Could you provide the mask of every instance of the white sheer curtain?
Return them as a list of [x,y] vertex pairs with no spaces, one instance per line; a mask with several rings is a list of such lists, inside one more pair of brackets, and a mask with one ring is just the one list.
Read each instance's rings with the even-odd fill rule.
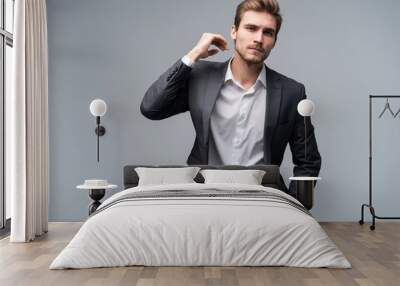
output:
[[46,232],[48,228],[48,186],[49,182],[48,159],[49,148],[48,139],[48,61],[46,4],[45,0],[15,0],[14,41],[14,53],[13,92],[9,101],[11,107],[6,114],[6,134],[8,141],[6,163],[10,171],[7,172],[11,190],[11,242],[26,242],[30,241]]

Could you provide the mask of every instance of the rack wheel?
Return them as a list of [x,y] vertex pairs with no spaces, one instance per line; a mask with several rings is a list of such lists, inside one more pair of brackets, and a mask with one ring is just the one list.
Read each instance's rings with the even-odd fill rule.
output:
[[359,220],[359,224],[362,225],[364,224],[364,221],[363,220]]
[[370,228],[370,230],[375,230],[375,226],[373,225],[371,225]]

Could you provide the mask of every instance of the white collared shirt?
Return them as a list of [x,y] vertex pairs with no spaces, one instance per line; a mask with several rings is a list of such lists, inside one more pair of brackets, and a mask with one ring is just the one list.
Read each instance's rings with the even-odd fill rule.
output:
[[226,72],[224,84],[216,101],[210,120],[210,125],[211,131],[209,145],[209,159],[208,164],[213,165],[228,165],[232,164],[245,165],[251,165],[263,163],[264,153],[263,147],[265,114],[266,104],[266,69],[264,65],[254,85],[246,90],[239,82],[234,79],[231,68],[231,59]]

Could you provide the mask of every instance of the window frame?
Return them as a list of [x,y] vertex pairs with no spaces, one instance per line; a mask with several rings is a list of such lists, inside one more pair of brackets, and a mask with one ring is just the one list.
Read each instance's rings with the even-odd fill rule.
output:
[[[0,142],[0,209],[0,236],[9,231],[10,225],[10,219],[6,219],[6,200],[5,177],[5,109],[6,77],[6,61],[7,57],[6,52],[6,46],[13,48],[13,34],[6,30],[6,17],[10,15],[6,15],[6,0],[0,0],[1,10],[0,33],[0,57],[1,61],[0,74]],[[13,9],[12,10],[14,14],[15,0],[11,0],[12,1]],[[14,16],[12,14],[13,19],[14,21]]]

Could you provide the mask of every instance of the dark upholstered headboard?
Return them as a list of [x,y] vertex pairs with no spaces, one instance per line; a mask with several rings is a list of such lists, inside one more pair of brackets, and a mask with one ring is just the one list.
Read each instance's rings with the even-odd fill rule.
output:
[[[278,189],[283,190],[280,179],[279,167],[275,165],[255,165],[251,166],[229,165],[220,166],[198,165],[190,165],[206,169],[216,169],[233,170],[254,169],[267,171],[262,180],[262,185],[268,187],[272,187]],[[137,167],[150,167],[155,168],[178,167],[188,167],[185,165],[128,165],[124,167],[124,189],[135,187],[138,185],[138,176],[134,169]],[[204,183],[204,179],[200,173],[193,179],[198,183]]]

